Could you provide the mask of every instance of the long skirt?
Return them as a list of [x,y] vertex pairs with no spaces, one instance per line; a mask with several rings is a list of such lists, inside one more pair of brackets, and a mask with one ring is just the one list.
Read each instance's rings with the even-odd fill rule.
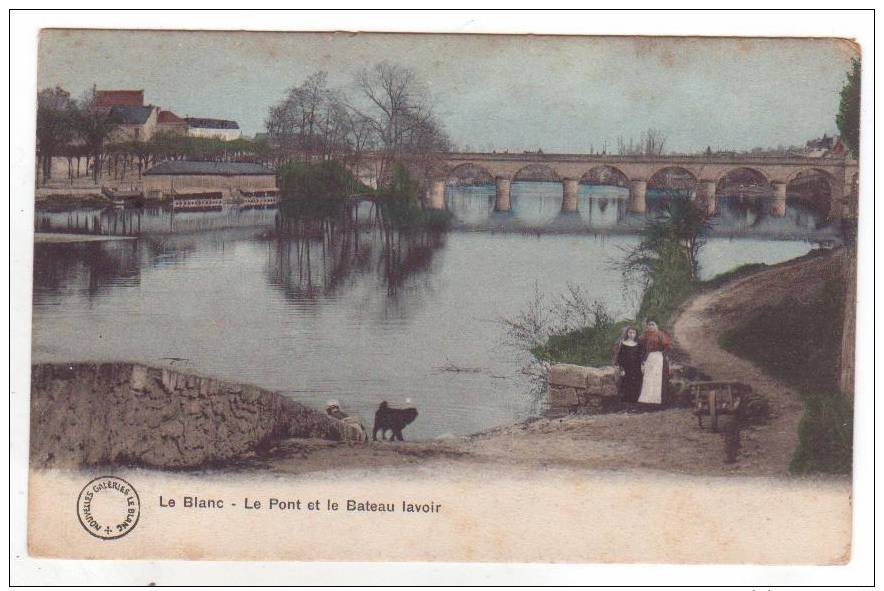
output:
[[663,384],[664,358],[662,352],[656,351],[648,354],[644,366],[644,373],[641,392],[638,401],[639,403],[654,404],[662,404]]

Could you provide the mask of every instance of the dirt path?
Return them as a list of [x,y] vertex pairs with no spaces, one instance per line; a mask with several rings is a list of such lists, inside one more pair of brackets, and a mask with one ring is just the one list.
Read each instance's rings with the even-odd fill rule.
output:
[[791,297],[800,300],[804,294],[811,294],[815,290],[808,287],[821,284],[827,277],[839,272],[844,252],[831,253],[781,264],[756,274],[730,282],[712,291],[700,294],[685,305],[678,315],[673,327],[675,345],[687,363],[717,380],[732,380],[749,384],[757,392],[769,398],[773,419],[766,425],[752,428],[744,432],[743,440],[744,452],[753,457],[759,474],[785,474],[797,444],[797,433],[804,406],[798,393],[781,382],[765,373],[753,364],[722,349],[719,345],[719,336],[735,325],[747,311]]

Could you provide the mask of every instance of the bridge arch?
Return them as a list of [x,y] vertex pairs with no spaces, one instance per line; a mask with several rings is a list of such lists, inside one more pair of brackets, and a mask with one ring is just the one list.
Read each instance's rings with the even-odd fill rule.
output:
[[657,170],[648,178],[647,185],[648,188],[659,190],[673,190],[690,192],[695,190],[699,179],[696,174],[686,168],[679,166],[666,166]]
[[489,169],[482,165],[470,162],[466,162],[449,168],[444,171],[444,179],[447,185],[452,183],[452,181],[459,182],[465,182],[465,184],[493,184],[495,178]]
[[616,186],[625,188],[629,187],[629,177],[621,170],[618,167],[609,165],[598,165],[585,172],[579,179],[579,184]]
[[722,170],[715,179],[716,185],[721,186],[724,181],[733,179],[738,181],[742,179],[750,180],[760,185],[770,186],[771,182],[770,176],[767,172],[760,168],[748,166],[737,166],[729,169]]
[[786,179],[787,184],[795,180],[796,178],[810,174],[817,174],[823,177],[832,185],[835,181],[835,177],[828,171],[823,168],[811,166],[803,167],[792,171]]
[[556,169],[549,165],[540,163],[533,163],[522,167],[513,174],[512,178],[512,182],[536,181],[543,182],[560,182],[562,178]]
[[790,199],[806,203],[818,211],[817,213],[828,217],[834,209],[841,206],[841,201],[836,178],[829,172],[817,167],[806,167],[792,172],[787,179],[779,193],[775,195],[775,201],[783,202],[781,208],[785,214],[785,201]]

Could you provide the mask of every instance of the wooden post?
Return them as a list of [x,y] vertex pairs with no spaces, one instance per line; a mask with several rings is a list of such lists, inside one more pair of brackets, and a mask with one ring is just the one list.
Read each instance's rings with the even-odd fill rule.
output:
[[717,393],[714,389],[708,393],[708,401],[710,413],[711,426],[712,432],[717,432],[718,430],[717,398]]

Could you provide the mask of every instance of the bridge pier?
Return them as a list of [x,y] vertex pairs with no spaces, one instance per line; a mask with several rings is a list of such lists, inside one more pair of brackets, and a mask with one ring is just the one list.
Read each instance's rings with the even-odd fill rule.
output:
[[496,177],[496,190],[495,211],[500,212],[509,212],[511,209],[511,179],[504,177]]
[[434,209],[438,210],[445,209],[445,201],[444,197],[445,187],[445,182],[444,178],[439,180],[431,180],[430,184],[427,190],[425,201],[426,207],[430,209]]
[[787,183],[783,182],[772,182],[771,185],[773,189],[773,197],[770,210],[770,215],[773,217],[781,217],[785,216],[786,208],[786,191]]
[[698,184],[695,193],[695,198],[702,208],[703,206],[708,216],[714,215],[716,208],[716,193],[717,185],[715,181],[705,180],[701,180]]
[[643,180],[632,180],[630,183],[629,210],[632,213],[646,213],[646,200],[645,198],[647,185],[647,181]]
[[578,201],[579,179],[567,178],[562,181],[563,189],[562,213],[576,213],[578,209]]

